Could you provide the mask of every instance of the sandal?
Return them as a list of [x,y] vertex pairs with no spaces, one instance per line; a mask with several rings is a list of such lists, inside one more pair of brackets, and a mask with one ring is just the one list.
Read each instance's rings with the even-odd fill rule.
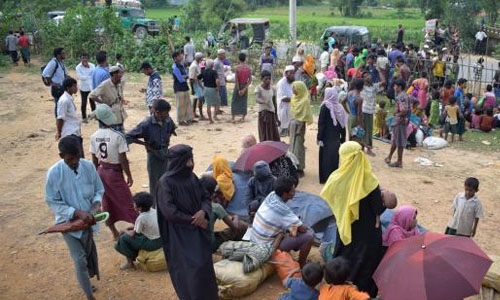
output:
[[402,164],[400,164],[396,162],[392,163],[391,164],[390,162],[389,167],[396,168],[402,168]]
[[390,164],[391,163],[389,158],[385,158],[384,161],[386,164]]

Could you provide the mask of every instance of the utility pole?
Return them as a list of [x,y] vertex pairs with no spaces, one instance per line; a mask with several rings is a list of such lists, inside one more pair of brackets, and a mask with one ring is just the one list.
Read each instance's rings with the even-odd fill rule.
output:
[[296,37],[297,39],[296,32],[296,0],[289,0],[289,27],[292,45],[292,48],[293,52],[291,53],[295,53],[296,47]]

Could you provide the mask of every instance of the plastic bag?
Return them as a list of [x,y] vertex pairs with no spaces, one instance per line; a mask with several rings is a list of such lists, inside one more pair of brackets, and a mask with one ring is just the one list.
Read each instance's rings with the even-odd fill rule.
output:
[[418,129],[418,130],[415,137],[416,137],[417,146],[422,146],[424,138],[424,134],[422,130]]
[[214,264],[214,267],[219,290],[219,295],[221,299],[233,299],[245,296],[253,293],[264,280],[274,273],[274,268],[271,264],[267,263],[263,265],[253,272],[244,274],[243,271],[242,263],[225,259]]
[[448,142],[442,138],[436,137],[428,137],[423,140],[423,146],[425,149],[432,150],[436,150],[441,149],[447,146],[448,144]]
[[137,264],[138,268],[144,271],[150,272],[154,272],[163,271],[167,269],[167,265],[165,260],[164,253],[162,248],[154,251],[150,251],[140,250],[137,259]]

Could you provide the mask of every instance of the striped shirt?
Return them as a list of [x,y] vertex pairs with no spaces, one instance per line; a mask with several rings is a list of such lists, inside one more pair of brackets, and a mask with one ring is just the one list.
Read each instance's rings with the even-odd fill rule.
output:
[[278,195],[272,192],[265,199],[258,210],[252,225],[247,231],[243,239],[258,243],[272,243],[276,237],[280,232],[284,232],[291,227],[297,227],[303,225],[300,220]]

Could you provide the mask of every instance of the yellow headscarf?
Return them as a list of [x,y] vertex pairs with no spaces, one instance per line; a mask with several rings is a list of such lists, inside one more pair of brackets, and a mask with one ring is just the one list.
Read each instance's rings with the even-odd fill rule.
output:
[[328,203],[335,217],[340,237],[344,245],[351,244],[351,224],[355,221],[359,219],[359,202],[371,192],[379,185],[379,181],[372,171],[371,165],[364,153],[359,143],[352,141],[348,141],[341,145],[339,150],[340,162],[340,167],[330,175],[320,194],[323,199]]
[[294,81],[292,85],[295,91],[291,98],[291,110],[292,118],[296,120],[310,124],[313,122],[313,118],[310,105],[309,94],[308,90],[304,82],[300,81]]
[[230,201],[234,195],[235,191],[234,185],[232,179],[232,172],[228,160],[223,157],[219,156],[215,156],[212,163],[213,176],[216,180],[218,184],[220,190],[226,201]]

